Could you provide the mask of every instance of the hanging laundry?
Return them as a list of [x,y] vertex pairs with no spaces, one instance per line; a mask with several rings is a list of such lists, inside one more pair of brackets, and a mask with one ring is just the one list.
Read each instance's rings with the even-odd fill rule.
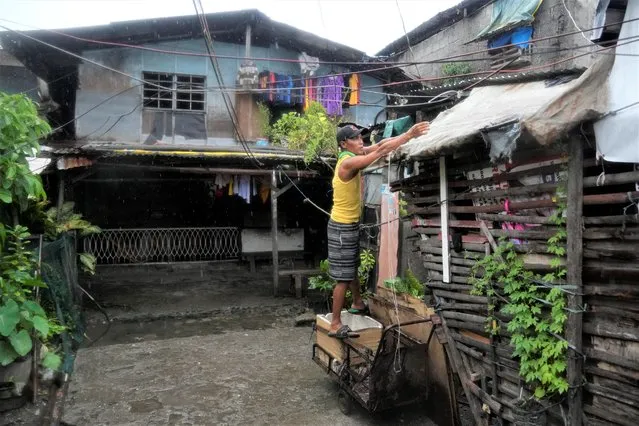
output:
[[293,82],[291,76],[280,74],[275,74],[276,82],[276,93],[275,100],[276,104],[285,105],[291,105]]
[[303,105],[305,97],[305,81],[298,75],[292,76],[293,86],[292,97],[291,101],[292,105]]
[[222,174],[216,174],[214,184],[217,189],[220,189],[225,187],[230,184],[231,180],[231,176],[230,175]]
[[305,79],[305,93],[304,106],[304,110],[307,110],[311,103],[318,100],[318,80],[314,79]]
[[229,182],[229,186],[228,195],[230,196],[234,195],[234,182],[233,177],[231,177]]
[[236,177],[234,188],[234,193],[243,199],[248,203],[250,203],[251,196],[250,181],[250,176],[246,175],[241,175]]
[[360,79],[358,74],[353,74],[349,79],[349,86],[350,92],[349,101],[349,105],[353,106],[354,105],[358,105],[360,102],[360,92],[361,84]]
[[275,94],[277,86],[276,81],[275,73],[271,72],[270,71],[268,78],[268,88],[270,89],[268,93],[269,93],[268,99],[271,103],[275,101]]
[[256,178],[251,178],[251,196],[253,197],[258,195],[258,182]]
[[259,194],[261,199],[263,203],[266,203],[269,197],[270,193],[270,186],[267,180],[263,178],[260,182]]
[[269,97],[268,89],[269,85],[269,71],[262,71],[258,76],[258,87],[260,90],[260,98],[265,101],[268,101]]
[[334,76],[330,75],[321,78],[318,84],[322,88],[320,101],[322,105],[326,110],[327,114],[331,116],[340,116],[343,114],[342,105],[343,101],[342,94],[342,89],[344,85],[344,81],[342,75]]

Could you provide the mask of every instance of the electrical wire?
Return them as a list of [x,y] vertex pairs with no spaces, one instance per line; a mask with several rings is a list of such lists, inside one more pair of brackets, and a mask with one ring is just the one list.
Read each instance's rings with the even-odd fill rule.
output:
[[[399,0],[395,0],[396,5],[399,15],[402,26],[407,43],[407,45],[411,54],[413,61],[415,61],[416,57],[413,50],[408,33],[406,29],[405,23],[399,2]],[[414,64],[416,72],[418,77],[421,78],[421,74],[419,70],[418,64]]]
[[[639,39],[638,39],[606,47],[603,47],[594,51],[576,55],[553,62],[537,66],[529,67],[513,70],[503,70],[499,73],[519,73],[535,71],[551,67],[575,60],[576,59],[586,56],[617,48],[617,47],[637,42]],[[483,75],[491,73],[491,71],[484,71],[480,72],[476,72],[456,75],[454,78],[476,76]],[[448,79],[451,77],[437,77],[435,78],[425,78],[412,80],[411,83],[430,81],[429,82]],[[391,82],[391,83],[369,86],[366,88],[373,88],[397,86],[403,84],[407,84],[407,82]]]
[[134,86],[129,87],[120,91],[100,102],[81,114],[77,116],[65,123],[53,129],[50,133],[54,133],[62,129],[68,125],[74,122],[98,108],[108,102],[112,99],[123,94],[124,93],[134,88],[142,86],[142,83]]
[[[59,35],[88,43],[105,45],[119,47],[124,47],[161,53],[188,56],[211,56],[205,53],[168,50],[117,42],[103,41],[80,37],[76,36],[56,30],[48,29],[44,29],[10,20],[0,18],[0,21],[7,22]],[[395,69],[399,65],[431,64],[440,62],[443,60],[449,60],[463,58],[481,53],[487,53],[495,49],[486,48],[433,60],[423,61],[409,61],[393,62]],[[298,59],[279,58],[249,57],[234,55],[213,55],[219,59],[243,60],[281,62],[294,63],[302,63],[306,61]],[[533,39],[527,42],[534,44],[542,41],[546,41],[570,36],[578,34],[583,34],[583,30],[579,30]],[[319,61],[320,64],[335,65],[371,65],[375,63],[368,61]],[[589,28],[584,31],[591,31],[612,26],[638,21],[639,17],[631,19]],[[514,43],[502,46],[502,48],[514,47],[518,47],[520,43]],[[22,31],[10,30],[19,33],[23,33]]]
[[[23,32],[19,31],[0,25],[1,28],[52,48],[97,66],[146,84],[163,89],[166,88],[151,82],[147,82],[140,78],[107,66],[74,53],[31,36]],[[504,70],[500,73],[514,73],[529,72],[547,68],[592,54],[596,54],[614,48],[622,44],[618,44],[599,49],[593,52],[589,52],[573,56],[554,62],[537,66],[524,68],[513,70]],[[445,77],[431,77],[372,85],[359,88],[363,91],[369,89],[389,87],[426,82],[430,82],[446,80],[450,78],[450,75]],[[493,71],[480,71],[469,73],[456,75],[455,78],[483,76]],[[344,75],[373,72],[375,70],[368,70],[364,71],[356,71],[352,72],[331,74],[332,75]],[[399,65],[394,65],[381,68],[382,69],[388,69],[399,68]],[[464,56],[469,54],[463,54],[447,57],[450,58]],[[143,46],[130,45],[131,48],[139,48]],[[538,41],[549,39],[549,37],[538,39]],[[639,18],[626,21],[628,22],[639,20]],[[434,61],[427,61],[426,63],[431,63]],[[560,36],[553,36],[554,39]],[[147,47],[142,50],[148,50]],[[224,90],[220,89],[223,94]]]
[[[58,81],[66,78],[72,75],[77,73],[77,70],[75,70],[62,76],[54,79],[54,80],[44,82],[48,85],[49,85]],[[37,90],[41,89],[39,88],[41,87],[37,86],[30,89],[20,92],[20,94],[24,94]]]
[[107,321],[107,326],[103,333],[94,340],[91,341],[86,347],[90,347],[98,341],[102,339],[110,330],[112,322],[107,312],[95,299],[90,293],[81,286],[77,285],[80,289],[95,305],[98,309],[105,317],[106,323]]
[[[204,36],[206,49],[209,54],[209,58],[213,67],[214,73],[219,86],[224,86],[223,79],[217,58],[214,54],[213,41],[210,35],[210,31],[201,0],[193,0],[193,4],[195,8],[196,15],[200,22]],[[222,91],[222,97],[226,108],[228,112],[235,131],[238,137],[239,142],[249,157],[259,169],[263,165],[254,155],[243,136],[239,124],[239,120],[236,112],[230,99],[227,99],[227,94]]]
[[326,215],[330,217],[330,213],[325,210],[318,205],[310,199],[288,175],[284,169],[281,166],[276,167],[281,171],[284,176],[288,179],[293,186],[304,198],[303,202],[307,202],[320,211]]

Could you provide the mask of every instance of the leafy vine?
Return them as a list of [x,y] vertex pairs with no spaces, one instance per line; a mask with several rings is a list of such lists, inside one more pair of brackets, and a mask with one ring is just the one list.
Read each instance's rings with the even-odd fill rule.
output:
[[521,377],[534,388],[534,398],[541,399],[564,393],[569,389],[566,377],[568,342],[563,338],[565,322],[567,318],[566,309],[565,285],[560,285],[567,275],[562,258],[567,254],[563,244],[567,237],[564,214],[566,202],[562,199],[558,203],[558,208],[550,220],[557,227],[557,231],[548,241],[547,253],[554,255],[550,262],[551,272],[542,276],[526,269],[524,258],[516,253],[514,243],[502,240],[494,253],[486,256],[473,266],[471,280],[473,287],[472,294],[488,296],[490,302],[488,307],[487,332],[496,335],[501,333],[499,315],[495,314],[496,302],[505,302],[500,310],[502,317],[511,317],[506,328],[511,337],[510,342],[514,349],[513,355],[519,360]]

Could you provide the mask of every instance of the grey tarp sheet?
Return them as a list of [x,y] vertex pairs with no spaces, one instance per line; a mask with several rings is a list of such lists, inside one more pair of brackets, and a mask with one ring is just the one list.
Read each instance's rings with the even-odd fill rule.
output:
[[428,134],[413,140],[398,149],[400,156],[426,157],[436,155],[443,151],[449,151],[471,141],[484,129],[495,127],[505,123],[520,122],[522,132],[527,132],[541,144],[546,145],[555,141],[583,121],[596,119],[607,111],[607,77],[613,61],[611,56],[605,56],[599,60],[579,78],[562,84],[554,84],[550,81],[488,86],[473,89],[468,98],[450,109],[439,114],[431,124],[431,128]]
[[[617,55],[610,76],[609,84],[610,86],[608,102],[610,111],[618,111],[618,113],[609,115],[596,123],[594,127],[598,151],[606,161],[639,163],[639,45],[635,43],[621,44],[616,50]],[[633,19],[639,19],[639,1],[629,1],[620,35],[620,40],[639,35],[639,21],[627,22]]]

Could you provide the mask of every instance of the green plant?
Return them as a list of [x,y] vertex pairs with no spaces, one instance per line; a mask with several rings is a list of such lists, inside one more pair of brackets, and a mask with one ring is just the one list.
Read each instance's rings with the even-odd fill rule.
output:
[[[33,292],[35,288],[43,288],[47,286],[36,274],[37,262],[32,251],[28,250],[26,246],[29,233],[25,227],[19,225],[13,228],[1,226],[0,233],[0,365],[5,366],[11,363],[20,357],[28,354],[32,349],[32,335],[45,345],[51,337],[61,333],[64,329],[54,319],[49,317],[40,304],[33,300]],[[47,347],[47,352],[42,361],[43,366],[56,370],[60,366],[61,360],[59,356]]]
[[338,121],[328,116],[321,104],[313,101],[304,114],[300,114],[293,112],[285,114],[278,120],[274,124],[269,133],[274,144],[286,144],[291,149],[304,151],[304,158],[306,163],[310,163],[322,155],[337,155],[337,146],[335,142]]
[[398,277],[391,279],[385,280],[384,285],[398,294],[407,294],[414,297],[420,298],[424,296],[425,292],[425,287],[415,276],[412,272],[413,271],[407,270],[404,278]]
[[[320,263],[320,274],[309,278],[309,289],[318,290],[329,300],[336,282],[329,275],[329,264],[328,260],[322,260]],[[372,251],[367,249],[360,252],[360,264],[358,268],[358,276],[363,297],[364,297],[368,294],[367,289],[370,273],[374,268],[376,261],[375,257]],[[346,295],[346,301],[347,303],[352,301],[352,295],[349,289]]]
[[[82,215],[74,212],[74,202],[67,202],[62,205],[60,209],[53,207],[47,210],[44,215],[45,234],[49,239],[54,240],[64,233],[74,231],[79,232],[80,236],[85,236],[102,232],[100,228],[83,219]],[[78,254],[78,258],[81,269],[86,273],[94,276],[96,267],[97,262],[95,256],[90,253],[83,252]]]
[[513,242],[501,241],[495,252],[478,261],[472,268],[471,282],[473,286],[472,294],[488,296],[489,300],[487,326],[487,331],[493,335],[500,334],[499,320],[495,313],[495,301],[501,300],[505,302],[500,312],[511,317],[506,327],[511,336],[510,344],[515,348],[513,354],[520,362],[520,374],[534,389],[534,397],[540,399],[564,393],[568,390],[568,383],[566,379],[566,359],[568,344],[562,336],[566,319],[564,288],[560,283],[566,275],[566,270],[562,266],[562,258],[566,253],[562,243],[566,240],[565,220],[563,216],[564,206],[560,205],[552,220],[558,227],[556,234],[548,240],[548,253],[555,255],[549,264],[553,271],[541,276],[526,269],[524,261],[516,252]]
[[[471,65],[467,63],[447,63],[442,65],[441,69],[444,76],[454,77],[460,75],[468,74],[471,73],[472,69]],[[452,78],[444,81],[449,84],[453,84],[462,80],[458,78]]]
[[[60,366],[60,357],[46,345],[53,337],[65,330],[51,317],[45,311],[34,295],[35,289],[47,287],[37,273],[37,263],[33,252],[27,248],[28,229],[19,224],[19,213],[25,212],[32,203],[46,199],[40,178],[29,170],[28,157],[35,156],[39,150],[39,139],[50,131],[49,125],[38,117],[35,105],[23,95],[7,95],[0,92],[0,359],[0,365],[6,366],[20,357],[28,354],[33,348],[33,338],[41,343],[46,352],[41,362],[45,367],[56,369]],[[5,224],[11,222],[11,227]]]
[[[42,230],[47,240],[51,241],[55,241],[62,235],[69,232],[76,232],[82,237],[102,232],[101,229],[83,218],[82,215],[74,211],[75,203],[71,202],[65,202],[59,209],[55,207],[47,208],[49,204],[47,200],[31,204],[25,215],[30,222],[42,225]],[[78,261],[81,269],[87,274],[94,275],[97,262],[95,256],[89,253],[78,253]]]
[[8,95],[0,92],[0,222],[7,222],[10,216],[13,225],[17,225],[17,211],[13,208],[17,206],[21,212],[26,210],[31,200],[44,200],[46,196],[39,176],[32,173],[29,168],[27,158],[35,156],[39,151],[39,139],[47,134],[50,130],[49,125],[38,117],[35,104],[23,95]]
[[260,129],[261,136],[266,138],[270,138],[272,131],[270,123],[272,119],[272,115],[271,111],[268,106],[263,103],[258,102],[258,117]]
[[400,193],[399,198],[399,214],[401,218],[405,218],[410,215],[407,209],[408,203],[403,197],[403,193]]

